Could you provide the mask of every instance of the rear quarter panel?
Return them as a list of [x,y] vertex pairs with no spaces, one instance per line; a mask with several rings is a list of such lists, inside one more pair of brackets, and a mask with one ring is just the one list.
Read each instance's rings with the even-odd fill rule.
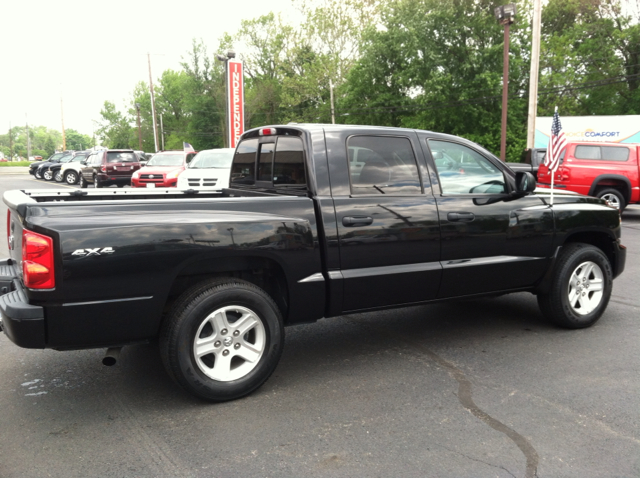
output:
[[313,203],[309,198],[285,197],[245,198],[192,199],[175,201],[153,200],[123,202],[43,203],[31,207],[25,223],[27,228],[44,232],[54,237],[54,245],[59,251],[56,267],[56,290],[42,292],[28,291],[30,302],[46,306],[48,347],[57,348],[80,348],[149,339],[157,334],[166,300],[176,277],[184,273],[206,276],[224,269],[229,260],[260,258],[276,263],[286,276],[290,293],[290,313],[298,317],[307,309],[310,321],[314,313],[323,314],[322,304],[305,303],[311,297],[324,301],[324,283],[316,282],[300,285],[299,280],[322,271]]

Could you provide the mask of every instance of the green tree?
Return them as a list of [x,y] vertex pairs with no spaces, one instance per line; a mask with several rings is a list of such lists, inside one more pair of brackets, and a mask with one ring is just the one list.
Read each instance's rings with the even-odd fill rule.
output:
[[111,148],[129,148],[138,143],[136,140],[137,136],[130,124],[130,119],[117,110],[113,102],[105,101],[103,108],[100,113],[102,118],[97,133],[106,147]]

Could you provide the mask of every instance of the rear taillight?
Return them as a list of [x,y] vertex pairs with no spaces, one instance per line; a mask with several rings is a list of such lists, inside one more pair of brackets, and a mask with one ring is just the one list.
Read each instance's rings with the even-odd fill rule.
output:
[[100,168],[101,172],[105,172],[106,174],[107,170],[107,169],[106,165],[102,165]]
[[32,289],[53,289],[55,286],[54,265],[53,242],[51,238],[25,229],[22,236],[22,252],[23,278],[25,286]]
[[12,251],[12,241],[10,240],[11,234],[11,228],[10,230],[11,222],[11,211],[7,209],[7,230],[6,228],[7,234],[7,239],[8,249]]

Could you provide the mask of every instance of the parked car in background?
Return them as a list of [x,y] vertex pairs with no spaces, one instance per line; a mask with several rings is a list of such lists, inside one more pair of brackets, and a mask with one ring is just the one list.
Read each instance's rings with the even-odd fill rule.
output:
[[[56,162],[67,153],[70,151],[63,151],[65,152],[61,152],[55,153],[49,157],[46,161],[50,162]],[[39,166],[45,161],[35,161],[29,165],[29,174],[34,175]]]
[[212,190],[220,190],[228,187],[229,183],[230,170],[235,148],[220,148],[200,151],[189,164],[187,168],[178,176],[177,187],[181,189]]
[[40,163],[36,169],[34,175],[38,179],[44,179],[50,182],[53,178],[49,171],[49,167],[54,164],[58,164],[64,162],[70,161],[75,153],[74,151],[70,151],[65,153],[60,157],[55,159],[48,160]]
[[59,173],[60,174],[54,175],[54,179],[58,182],[64,182],[71,185],[79,183],[79,181],[81,174],[81,169],[84,165],[83,163],[95,151],[85,151],[86,154],[74,156],[72,160],[61,165]]
[[134,173],[131,179],[131,183],[132,187],[145,187],[149,188],[158,187],[175,187],[177,183],[177,178],[196,155],[196,152],[174,151],[163,151],[157,153],[148,161],[146,165]]
[[[86,151],[79,151],[74,153],[73,157],[68,160],[64,160],[65,158],[62,159],[60,163],[52,164],[48,167],[48,171],[45,171],[43,174],[44,179],[51,180],[46,178],[49,176],[51,177],[57,182],[62,182],[64,179],[62,169],[65,165],[70,164],[78,164],[85,159],[90,155],[92,151],[88,150]],[[77,180],[77,174],[76,176],[76,182]]]
[[531,172],[536,178],[539,170],[539,166],[543,163],[546,156],[547,148],[532,148],[524,151],[520,162],[518,163],[510,162],[506,163],[511,169],[517,172]]
[[140,168],[139,158],[133,150],[115,149],[97,151],[93,153],[82,163],[80,181],[81,188],[86,188],[89,184],[93,184],[95,188],[107,187],[115,184],[119,187],[131,184],[131,175]]
[[[611,205],[617,207],[621,212],[629,203],[640,203],[640,179],[639,175],[640,161],[640,144],[630,143],[616,143],[570,142],[561,154],[560,164],[555,173],[554,182],[554,188],[564,189],[604,199]],[[547,166],[541,165],[538,174],[538,184],[548,188],[551,184],[551,178]]]

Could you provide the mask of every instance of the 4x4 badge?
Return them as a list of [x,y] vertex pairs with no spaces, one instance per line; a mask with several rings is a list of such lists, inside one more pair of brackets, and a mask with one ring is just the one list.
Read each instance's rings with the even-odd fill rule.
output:
[[104,248],[84,249],[80,249],[76,250],[71,254],[74,256],[84,256],[101,255],[110,254],[115,252],[112,247],[106,247]]

